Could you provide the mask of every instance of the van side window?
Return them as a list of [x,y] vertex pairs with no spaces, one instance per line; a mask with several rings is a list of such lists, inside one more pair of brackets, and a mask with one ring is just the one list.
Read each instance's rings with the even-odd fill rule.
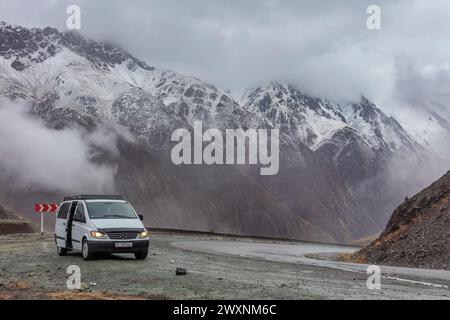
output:
[[85,220],[86,222],[85,217],[83,205],[80,201],[77,206],[76,211],[74,217],[74,221],[81,222],[83,222],[84,224]]
[[57,218],[60,219],[67,219],[67,216],[70,205],[69,201],[68,203],[64,203],[60,208],[58,212]]

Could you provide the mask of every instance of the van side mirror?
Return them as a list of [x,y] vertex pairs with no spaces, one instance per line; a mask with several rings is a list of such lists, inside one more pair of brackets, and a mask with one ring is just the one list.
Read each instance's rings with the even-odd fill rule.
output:
[[141,221],[144,219],[143,215],[139,214],[138,216]]

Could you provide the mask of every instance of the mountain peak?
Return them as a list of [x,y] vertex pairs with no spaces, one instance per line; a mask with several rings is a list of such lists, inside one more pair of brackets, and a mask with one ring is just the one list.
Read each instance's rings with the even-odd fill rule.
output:
[[108,65],[112,66],[128,61],[132,62],[130,66],[137,65],[143,69],[148,70],[154,69],[145,63],[137,59],[118,45],[111,42],[99,42],[89,39],[84,38],[79,32],[73,31],[68,31],[63,34],[64,41],[67,47],[92,62],[98,67],[107,68]]
[[68,31],[63,33],[52,27],[38,28],[29,29],[4,22],[0,23],[0,55],[6,59],[11,61],[11,65],[16,71],[21,71],[36,63],[40,63],[57,54],[66,48],[87,59],[97,67],[105,69],[109,66],[113,66],[129,60],[128,68],[134,68],[136,65],[146,70],[152,70],[153,68],[132,56],[132,55],[115,44],[104,42],[99,42],[84,38],[79,32],[73,31]]

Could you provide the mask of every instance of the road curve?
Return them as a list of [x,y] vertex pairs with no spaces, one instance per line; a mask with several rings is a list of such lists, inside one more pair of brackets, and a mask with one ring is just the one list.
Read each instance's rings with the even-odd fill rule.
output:
[[[198,240],[196,241],[180,241],[170,243],[175,247],[188,250],[212,254],[238,255],[242,257],[262,259],[279,262],[290,263],[297,263],[317,267],[330,268],[359,273],[366,273],[368,265],[338,261],[317,259],[308,256],[311,255],[319,255],[343,253],[353,253],[360,248],[346,246],[308,243],[304,242],[295,244],[277,243],[252,242],[223,240]],[[385,266],[380,266],[382,277],[400,281],[405,281],[425,285],[445,288],[449,288],[450,284],[450,271],[399,267]]]

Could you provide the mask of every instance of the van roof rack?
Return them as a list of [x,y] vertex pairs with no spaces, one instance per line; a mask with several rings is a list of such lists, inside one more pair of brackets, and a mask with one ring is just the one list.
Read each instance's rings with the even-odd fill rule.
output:
[[64,197],[64,201],[77,200],[86,200],[99,199],[118,200],[123,200],[123,197],[120,195],[74,195],[76,196],[72,196]]

